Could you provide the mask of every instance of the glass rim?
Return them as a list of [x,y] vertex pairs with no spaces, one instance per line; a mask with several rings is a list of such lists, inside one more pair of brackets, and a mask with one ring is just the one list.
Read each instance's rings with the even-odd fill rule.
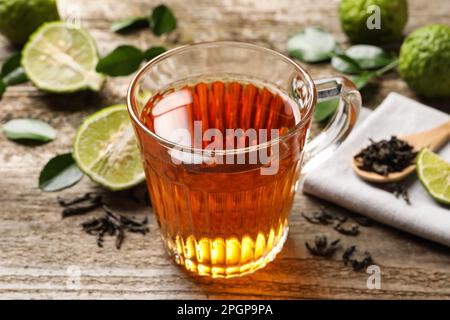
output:
[[[296,62],[283,54],[272,49],[249,43],[233,41],[204,41],[180,46],[169,50],[152,59],[139,69],[133,77],[128,88],[127,95],[127,109],[132,121],[136,124],[148,135],[164,146],[171,149],[173,148],[187,152],[199,154],[203,154],[207,153],[211,156],[220,156],[252,152],[267,148],[284,141],[295,134],[307,124],[312,117],[313,107],[317,101],[317,91],[312,78],[308,72]],[[241,148],[208,150],[188,146],[172,142],[162,137],[148,129],[140,120],[140,116],[136,114],[132,104],[132,98],[137,84],[142,77],[156,64],[174,55],[188,50],[200,48],[206,46],[215,46],[213,45],[231,46],[239,48],[264,51],[283,60],[292,66],[303,78],[313,99],[309,99],[305,115],[296,125],[280,136],[265,142],[252,146]],[[296,98],[293,98],[296,103],[297,104]]]

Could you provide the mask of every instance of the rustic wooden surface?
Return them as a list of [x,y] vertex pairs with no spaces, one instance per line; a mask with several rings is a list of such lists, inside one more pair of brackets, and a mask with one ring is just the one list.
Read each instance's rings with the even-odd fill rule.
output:
[[[165,253],[151,209],[130,204],[124,192],[109,198],[113,206],[123,212],[150,213],[150,235],[132,235],[127,238],[121,251],[115,250],[112,239],[107,239],[104,249],[97,248],[94,238],[83,233],[78,224],[86,218],[61,219],[56,195],[71,196],[98,188],[86,178],[74,188],[58,193],[42,193],[36,186],[41,167],[55,154],[69,151],[74,132],[85,116],[103,107],[124,101],[129,77],[108,79],[106,87],[100,94],[88,93],[61,96],[42,93],[29,84],[10,87],[0,102],[0,124],[17,117],[31,117],[46,120],[58,130],[58,139],[48,144],[36,146],[19,144],[9,141],[0,133],[0,298],[200,298],[258,298],[450,298],[450,249],[378,224],[362,230],[361,235],[355,238],[339,235],[332,228],[308,224],[300,214],[313,212],[322,205],[335,211],[347,214],[343,210],[321,201],[298,193],[291,216],[290,234],[284,249],[277,259],[264,269],[241,279],[219,280],[192,277],[173,264]],[[240,0],[213,1],[209,0],[184,1],[178,0],[166,1],[173,9],[180,23],[177,32],[168,38],[156,38],[146,31],[124,36],[111,33],[108,28],[114,20],[148,11],[157,1],[132,0],[72,1],[58,1],[63,18],[78,13],[82,16],[82,24],[91,31],[98,44],[100,52],[104,54],[119,44],[131,43],[144,48],[150,45],[162,44],[172,48],[175,37],[181,43],[194,41],[225,39],[252,42],[284,51],[287,36],[303,26],[320,25],[333,32],[340,41],[345,42],[346,38],[340,30],[337,15],[338,0],[286,0],[282,1]],[[340,237],[345,245],[356,244],[362,250],[369,250],[382,271],[382,290],[370,290],[366,288],[367,274],[354,272],[339,261],[339,256],[330,260],[313,257],[305,250],[304,242],[313,239],[316,234],[325,234],[333,238]],[[450,23],[450,2],[446,0],[410,0],[410,17],[406,30],[408,32],[428,23]],[[363,91],[365,106],[374,107],[392,90],[417,99],[394,72]],[[326,63],[307,67],[315,77],[334,73]],[[14,50],[4,38],[0,38],[0,62]],[[449,113],[450,105],[448,101],[423,101]],[[69,286],[77,267],[81,274],[80,287]]]

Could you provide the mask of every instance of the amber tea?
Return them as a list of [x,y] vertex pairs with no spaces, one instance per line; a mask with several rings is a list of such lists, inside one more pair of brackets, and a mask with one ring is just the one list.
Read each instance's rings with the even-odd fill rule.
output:
[[[280,150],[276,174],[261,175],[259,163],[230,163],[225,160],[221,165],[216,162],[197,164],[186,162],[176,164],[168,156],[166,162],[157,166],[150,155],[146,159],[146,174],[153,205],[164,237],[179,262],[191,270],[203,274],[228,276],[247,272],[260,267],[270,260],[281,247],[287,232],[287,221],[299,172],[299,148],[304,144],[305,130],[303,136],[295,140],[297,147],[290,150],[285,146]],[[141,122],[161,138],[202,149],[217,141],[217,135],[209,141],[193,139],[196,122],[202,138],[209,128],[219,130],[220,144],[224,149],[244,148],[261,144],[264,128],[268,133],[264,138],[270,141],[272,131],[282,136],[300,121],[301,115],[297,106],[291,99],[275,88],[261,83],[225,80],[208,82],[191,80],[153,94],[141,113]],[[174,141],[173,132],[181,128],[191,134],[187,138]],[[155,143],[150,154],[156,157],[165,153]],[[240,136],[235,134],[240,128],[244,132],[254,128],[255,135]]]

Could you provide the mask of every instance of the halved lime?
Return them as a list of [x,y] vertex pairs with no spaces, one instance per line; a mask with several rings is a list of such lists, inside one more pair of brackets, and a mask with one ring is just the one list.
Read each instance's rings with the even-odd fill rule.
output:
[[47,91],[60,93],[73,92],[85,89],[90,89],[95,91],[99,91],[104,81],[104,77],[95,71],[96,66],[99,59],[95,42],[86,30],[66,22],[57,21],[44,24],[31,35],[23,50],[21,63],[28,77],[34,84],[37,88]]
[[420,152],[417,157],[417,167],[418,177],[426,189],[433,198],[438,201],[445,204],[450,204],[450,164],[428,149],[424,148]]
[[88,117],[79,128],[74,141],[73,152],[73,157],[82,171],[94,181],[107,188],[113,190],[123,190],[134,186],[144,181],[144,174],[141,160],[130,119],[125,105],[115,105],[99,111]]

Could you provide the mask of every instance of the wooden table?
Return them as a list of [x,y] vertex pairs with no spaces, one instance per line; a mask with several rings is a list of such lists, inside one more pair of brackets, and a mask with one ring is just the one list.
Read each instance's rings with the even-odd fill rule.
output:
[[[284,249],[275,261],[264,269],[241,279],[219,280],[192,277],[173,264],[165,253],[154,216],[150,214],[150,233],[146,236],[132,235],[127,238],[121,250],[115,250],[112,237],[107,240],[103,249],[97,248],[94,238],[83,233],[78,224],[87,218],[61,219],[61,210],[56,201],[56,195],[72,196],[98,188],[86,178],[74,188],[58,193],[43,193],[37,187],[38,175],[43,165],[54,155],[69,151],[74,133],[84,117],[101,108],[116,103],[124,102],[129,77],[109,79],[105,89],[99,94],[86,92],[65,96],[52,95],[38,91],[30,83],[9,88],[0,103],[0,123],[19,117],[31,117],[46,120],[59,131],[56,141],[40,146],[33,146],[13,143],[0,134],[0,298],[144,298],[161,299],[268,298],[450,298],[450,249],[379,224],[363,229],[358,237],[347,237],[339,234],[329,227],[308,224],[300,213],[310,213],[325,205],[331,211],[349,214],[343,210],[325,202],[297,193],[291,217],[290,234]],[[178,18],[179,26],[176,33],[179,43],[195,41],[224,39],[252,42],[284,51],[287,37],[303,26],[320,25],[331,31],[342,42],[346,41],[345,35],[341,32],[337,15],[338,0],[304,0],[264,1],[256,0],[198,1],[167,0]],[[80,14],[84,25],[97,41],[101,54],[105,54],[119,44],[130,43],[143,48],[159,43],[172,48],[174,37],[156,38],[146,31],[124,36],[111,33],[108,28],[115,19],[147,12],[157,1],[131,0],[75,1],[58,1],[63,18]],[[332,238],[340,237],[345,245],[356,244],[360,250],[369,250],[381,270],[381,290],[368,290],[366,284],[368,273],[354,272],[340,261],[340,257],[326,259],[313,257],[307,252],[304,242],[314,239],[315,234],[324,234]],[[446,0],[410,0],[410,16],[406,31],[409,32],[428,23],[450,23],[450,2]],[[363,91],[365,106],[376,107],[391,90],[418,99],[394,72]],[[152,209],[130,204],[125,193],[108,197],[118,211],[142,213]],[[326,64],[307,66],[314,77],[336,73]],[[0,38],[0,62],[14,50],[5,39]],[[423,101],[442,110],[450,111],[450,101]],[[75,282],[78,270],[81,274],[80,283]]]

